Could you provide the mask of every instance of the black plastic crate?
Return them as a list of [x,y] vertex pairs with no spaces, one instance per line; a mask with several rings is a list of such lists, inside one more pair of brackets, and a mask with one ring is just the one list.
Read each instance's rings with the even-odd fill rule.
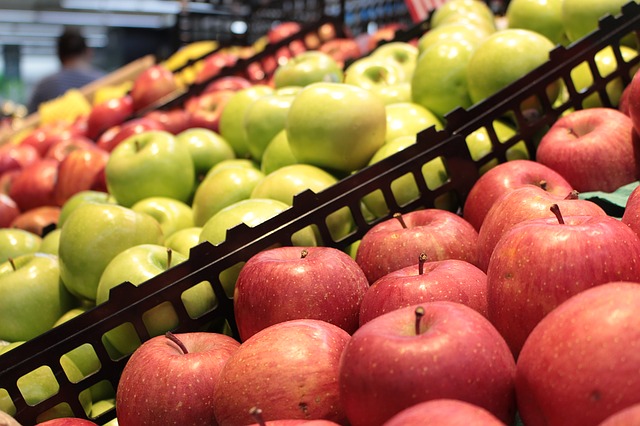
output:
[[[24,424],[34,424],[39,416],[47,410],[60,404],[66,404],[76,417],[87,417],[79,400],[79,393],[100,382],[107,382],[116,390],[119,377],[128,357],[112,357],[102,338],[105,332],[126,323],[135,330],[142,342],[150,338],[142,319],[143,313],[161,304],[169,304],[175,310],[179,323],[173,331],[184,332],[200,329],[211,323],[226,321],[232,334],[237,337],[233,313],[233,301],[225,295],[218,277],[222,271],[248,259],[258,252],[276,244],[289,244],[294,233],[310,225],[318,227],[325,245],[343,249],[359,239],[377,223],[390,217],[394,212],[407,212],[420,208],[433,207],[441,196],[453,196],[460,209],[468,192],[479,176],[481,167],[491,161],[505,162],[508,149],[520,142],[524,143],[533,157],[539,135],[564,112],[572,108],[580,109],[585,98],[595,92],[604,105],[613,106],[605,90],[607,84],[617,78],[627,85],[631,79],[632,70],[640,61],[638,56],[627,62],[622,59],[619,42],[623,37],[640,32],[640,5],[632,2],[625,6],[620,16],[603,18],[598,30],[567,48],[559,47],[552,51],[548,62],[498,93],[469,109],[452,111],[447,117],[447,124],[443,132],[430,128],[418,134],[416,144],[378,163],[359,171],[318,194],[307,191],[296,196],[292,207],[271,219],[253,228],[241,225],[229,230],[226,241],[217,246],[205,243],[193,248],[187,261],[136,287],[126,283],[114,289],[113,297],[107,302],[0,356],[0,392],[6,391],[16,410],[16,418]],[[30,405],[26,403],[18,387],[19,379],[41,367],[48,368],[59,386],[59,391],[47,399]],[[63,355],[86,345],[93,349],[100,365],[93,373],[74,383],[66,375],[59,360]],[[198,318],[191,318],[181,300],[182,293],[203,281],[209,281],[218,299],[218,306]],[[326,224],[327,215],[344,208],[349,209],[355,225],[352,233],[339,239],[332,236]],[[493,151],[480,159],[472,159],[465,139],[470,133],[485,127],[492,139]],[[391,192],[391,182],[408,174],[412,175],[420,192],[419,198],[401,205]],[[389,209],[388,215],[372,220],[362,211],[361,199],[373,191],[382,191]],[[428,188],[422,174],[422,166],[438,158],[445,163],[449,179],[439,188]],[[606,76],[597,75],[594,54],[606,47],[612,47],[618,61],[617,70]],[[576,91],[571,81],[570,71],[585,61],[595,73],[593,84],[586,90]],[[498,141],[492,126],[493,121],[506,116],[512,117],[517,124],[517,134],[506,141]],[[567,86],[569,96],[566,102],[553,105],[544,92],[547,86],[559,80]],[[541,111],[522,111],[523,101],[535,95],[540,101]],[[93,420],[101,424],[115,417],[114,409]]]

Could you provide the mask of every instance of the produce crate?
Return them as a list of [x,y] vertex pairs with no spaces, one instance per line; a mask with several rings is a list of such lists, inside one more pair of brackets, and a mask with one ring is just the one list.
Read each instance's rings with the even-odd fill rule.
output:
[[[612,106],[613,102],[606,90],[608,84],[618,79],[626,85],[630,82],[633,68],[640,62],[639,56],[625,63],[620,50],[620,42],[623,37],[640,32],[640,5],[632,2],[623,7],[621,15],[602,19],[599,29],[568,47],[558,47],[550,53],[550,60],[520,80],[468,110],[455,110],[446,117],[447,124],[443,132],[430,128],[418,134],[416,144],[382,161],[345,178],[333,186],[316,194],[308,190],[296,196],[292,207],[271,219],[253,228],[241,225],[229,230],[225,242],[217,246],[204,243],[193,248],[187,261],[136,287],[126,283],[114,288],[110,300],[0,356],[0,402],[13,404],[16,418],[24,424],[33,424],[49,409],[63,404],[78,417],[87,417],[80,401],[80,393],[103,381],[115,389],[128,356],[115,356],[103,339],[105,333],[117,327],[133,328],[142,342],[150,338],[144,322],[145,312],[160,305],[172,307],[178,319],[174,332],[184,332],[211,328],[210,324],[226,321],[233,336],[238,336],[233,314],[233,302],[222,289],[219,278],[221,272],[276,244],[290,244],[292,235],[307,226],[316,226],[325,245],[343,249],[357,241],[377,223],[388,218],[394,213],[435,206],[441,196],[453,197],[459,209],[484,164],[507,161],[509,149],[522,142],[533,158],[538,137],[561,115],[571,109],[580,109],[586,97],[595,94],[603,104]],[[181,301],[183,292],[204,281],[210,283],[218,299],[217,307],[199,317],[192,318]],[[62,356],[79,348],[90,349],[98,362],[94,372],[79,380],[70,380],[60,361]],[[26,402],[20,390],[22,383],[32,374],[47,372],[58,385],[58,392],[41,401]],[[355,226],[349,235],[338,238],[332,237],[325,219],[339,209],[349,209]],[[472,159],[465,140],[470,133],[485,128],[492,139],[493,151],[480,159]],[[375,191],[383,192],[389,211],[388,215],[374,220],[363,212],[361,201],[364,196]],[[392,192],[392,182],[408,174],[412,176],[420,193],[419,197],[405,204],[399,203]],[[438,159],[444,161],[449,179],[438,188],[428,188],[422,173],[423,165]],[[594,59],[596,53],[607,47],[613,49],[617,62],[617,69],[606,77],[598,74]],[[593,83],[587,90],[577,91],[571,80],[571,70],[586,62],[593,73]],[[508,116],[517,123],[517,135],[507,140],[499,142],[491,123]],[[544,90],[559,80],[567,87],[567,99],[553,104]],[[539,99],[540,110],[522,110],[523,102],[532,97]],[[92,420],[103,423],[115,417],[114,409]]]

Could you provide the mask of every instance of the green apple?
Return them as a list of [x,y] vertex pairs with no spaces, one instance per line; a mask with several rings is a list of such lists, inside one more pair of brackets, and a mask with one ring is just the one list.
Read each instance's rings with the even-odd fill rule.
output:
[[427,32],[418,39],[418,49],[419,51],[418,62],[421,55],[430,47],[444,40],[463,40],[468,42],[477,47],[486,39],[496,32],[491,32],[481,27],[464,23],[452,23],[431,30]]
[[478,43],[462,39],[442,39],[427,48],[419,57],[411,84],[411,93],[413,102],[421,105],[436,114],[442,120],[446,114],[457,108],[467,108],[472,105],[467,82],[467,71],[468,63]]
[[386,57],[367,56],[355,60],[346,68],[345,73],[344,83],[362,88],[371,91],[379,90],[384,87],[392,86],[409,81],[410,77],[406,72],[403,65]]
[[252,191],[256,184],[266,176],[258,168],[240,166],[223,168],[207,175],[196,191],[192,204],[193,216],[193,221],[195,225],[201,227],[216,213],[222,209],[238,201],[249,198]]
[[[468,135],[465,140],[469,149],[471,156],[473,160],[480,160],[492,151],[493,147],[488,133],[486,127],[481,127]],[[493,130],[501,143],[505,143],[517,133],[514,127],[506,122],[497,120],[492,123]],[[506,156],[508,161],[519,159],[531,159],[524,141],[519,141],[506,151]],[[497,160],[493,160],[481,166],[479,170],[481,175],[499,163]]]
[[189,128],[176,135],[177,142],[187,146],[194,164],[196,178],[202,178],[216,164],[224,160],[235,158],[235,153],[231,145],[220,135],[211,129],[203,128]]
[[287,137],[286,130],[283,129],[271,140],[264,151],[260,165],[260,170],[266,175],[280,168],[288,165],[297,164],[297,161],[292,152]]
[[617,15],[621,13],[622,6],[631,0],[562,0],[562,20],[565,32],[569,40],[573,42],[585,36],[598,28],[599,19],[608,14]]
[[[598,72],[602,76],[606,76],[617,70],[618,66],[617,60],[611,46],[608,46],[595,54],[595,62]],[[588,88],[593,84],[593,76],[588,62],[583,62],[571,70],[571,78],[577,91],[579,92]],[[619,78],[608,83],[606,88],[607,94],[613,106],[618,106],[622,93],[625,87],[621,79]],[[604,106],[603,105],[597,92],[586,97],[582,103],[583,108],[591,108]],[[636,50],[626,46],[620,46],[620,52],[625,62],[628,62],[639,54]],[[632,76],[638,68],[637,64],[631,71]]]
[[[18,379],[17,384],[19,390],[27,404],[34,406],[51,397],[57,394],[60,388],[55,376],[50,367],[46,366],[41,366],[23,376]],[[52,419],[62,417],[75,417],[68,404],[59,404],[38,415],[38,422],[43,422]],[[73,382],[77,382],[86,377],[68,356],[63,355],[60,360],[62,368],[68,379]],[[8,394],[4,389],[0,389],[0,410],[12,415],[16,415],[16,409]],[[81,391],[78,397],[80,402],[86,414],[90,412],[92,402],[90,390]],[[25,342],[24,341],[18,341],[0,348],[0,356]]]
[[[534,69],[545,63],[549,60],[549,53],[555,46],[549,39],[538,33],[529,30],[517,29],[507,29],[497,32],[485,39],[474,51],[468,63],[467,70],[467,82],[472,103],[477,103],[496,93],[513,82],[522,78]],[[559,92],[559,83],[549,85],[547,92],[550,102],[554,102]],[[539,101],[535,96],[523,103],[523,109],[539,109]]]
[[61,315],[52,326],[55,327],[72,319],[79,315],[84,314],[90,307],[85,305],[85,306],[76,307],[72,308]]
[[260,163],[262,159],[265,149],[272,139],[284,128],[288,111],[296,95],[294,94],[279,94],[276,90],[276,93],[266,95],[256,100],[246,109],[244,118],[245,122],[245,128],[247,136],[248,148],[251,158]]
[[145,243],[162,244],[164,239],[160,225],[154,218],[147,214],[136,212],[128,208],[117,205],[105,204],[86,203],[76,208],[67,221],[60,236],[59,252],[60,272],[63,282],[74,295],[90,301],[95,301],[99,280],[105,267],[115,255],[130,247]]
[[173,250],[188,255],[191,248],[199,244],[199,239],[202,227],[193,227],[182,229],[174,233],[166,239],[164,245]]
[[194,164],[188,147],[184,144],[179,143],[171,133],[164,131],[148,131],[138,135],[134,135],[121,142],[111,153],[105,169],[106,180],[109,191],[120,205],[130,207],[138,201],[153,196],[160,196],[172,198],[184,202],[188,201],[195,183],[195,173]]
[[0,339],[12,342],[29,340],[49,330],[62,314],[72,308],[77,302],[65,287],[60,278],[60,270],[57,256],[41,253],[21,255],[0,264]]
[[415,137],[416,134],[425,129],[434,126],[439,130],[443,127],[442,123],[439,118],[426,108],[413,102],[403,102],[391,104],[386,106],[386,134],[385,141],[389,142],[403,136],[411,136]]
[[[250,227],[255,227],[289,208],[289,204],[277,200],[253,198],[237,202],[224,208],[211,217],[203,226],[200,236],[200,243],[206,241],[217,246],[226,240],[228,230],[242,223]],[[219,278],[228,296],[232,297],[238,275],[244,262],[232,266],[221,273]],[[299,246],[313,246],[317,245],[314,231],[310,228],[305,228],[292,235],[293,244]]]
[[326,53],[315,50],[308,50],[298,54],[276,68],[273,78],[275,88],[277,89],[288,86],[298,86],[303,87],[315,82],[333,82],[338,83],[342,82],[344,77],[342,69],[333,57]]
[[[109,299],[111,289],[126,281],[138,286],[145,282],[187,259],[185,255],[160,245],[148,244],[131,247],[114,257],[106,267],[100,279],[96,300],[97,305]],[[176,312],[170,304],[160,304],[143,314],[143,320],[147,329],[152,337],[162,334],[175,328],[179,322]],[[200,316],[213,308],[216,304],[214,292],[210,284],[203,282],[193,287],[183,294],[183,302],[190,316],[195,318]],[[131,353],[139,344],[139,339],[132,330],[124,329],[117,329],[106,332],[105,337],[118,352],[124,355]]]
[[506,14],[508,28],[516,28],[525,29],[537,32],[543,35],[555,44],[566,44],[568,40],[565,34],[565,30],[562,19],[562,4],[564,0],[511,0],[507,7]]
[[240,167],[247,167],[256,169],[260,169],[260,164],[251,159],[245,158],[235,158],[237,159],[224,160],[212,167],[207,174],[205,178],[210,175],[227,168]]
[[384,144],[386,129],[386,115],[384,103],[370,91],[350,84],[330,83],[314,83],[301,90],[294,100],[290,108],[285,128],[292,153],[299,162],[348,173],[364,167],[380,146]]
[[412,100],[411,91],[411,83],[408,81],[396,84],[387,86],[379,87],[371,90],[382,100],[385,105],[401,102],[409,102]]
[[416,65],[418,54],[418,47],[407,42],[393,41],[377,47],[371,54],[370,57],[382,58],[388,61],[392,61],[397,63],[404,69],[406,78],[409,79],[413,74]]
[[[90,418],[96,418],[102,414],[103,414],[110,410],[115,408],[115,398],[109,398],[105,399],[102,399],[94,402],[91,407]],[[104,424],[103,426],[107,426],[109,425],[113,426],[117,426],[117,417],[111,421]]]
[[103,203],[114,204],[116,203],[115,199],[109,194],[104,192],[92,190],[84,190],[73,195],[62,205],[59,218],[56,227],[61,228],[73,210],[80,205],[88,202]]
[[40,247],[39,252],[51,254],[58,256],[59,239],[61,231],[61,228],[56,228],[47,233],[42,239]]
[[231,97],[225,106],[220,116],[219,129],[220,135],[232,146],[237,157],[245,158],[250,155],[248,148],[247,136],[244,124],[244,114],[248,106],[258,98],[274,91],[270,86],[257,84],[251,87],[239,90]]
[[141,213],[145,213],[157,220],[160,225],[164,237],[167,238],[177,231],[185,228],[194,227],[193,212],[191,206],[183,202],[172,198],[164,197],[148,197],[137,202],[130,208],[134,211]]
[[[469,12],[464,14],[456,13],[450,14],[442,19],[437,25],[431,28],[438,28],[452,24],[462,24],[470,26],[474,26],[483,28],[489,34],[498,30],[499,25],[497,19],[489,19],[483,14],[475,12]],[[503,26],[502,21],[500,26]]]
[[[414,178],[410,173],[392,181],[391,188],[395,198],[401,206],[419,197],[420,193]],[[445,183],[448,179],[448,175],[443,161],[439,158],[435,158],[423,166],[422,172],[428,188],[434,189]],[[415,144],[417,138],[415,136],[403,136],[388,142],[377,151],[370,161],[369,165],[376,163],[394,154],[403,150],[409,146]],[[388,214],[389,210],[383,196],[382,192],[378,191],[374,191],[363,197],[363,203],[370,212],[376,217],[382,217]],[[453,208],[453,203],[449,196],[439,200],[436,207],[449,210]]]
[[29,231],[16,228],[2,228],[0,231],[0,262],[4,262],[11,258],[26,254],[34,253],[40,250],[42,239],[39,235]]
[[[251,194],[251,198],[265,198],[278,200],[292,206],[294,196],[307,189],[317,193],[332,186],[338,182],[337,178],[319,167],[306,164],[296,164],[285,166],[269,174],[256,185]],[[349,209],[342,209],[327,216],[327,225],[332,236],[337,239],[345,236],[352,230],[353,222]],[[319,242],[321,237],[317,233],[316,237]]]
[[477,0],[449,0],[436,9],[433,13],[430,19],[431,28],[439,27],[444,21],[450,20],[452,16],[466,16],[472,14],[476,14],[491,23],[495,18],[493,12],[488,6],[486,2]]

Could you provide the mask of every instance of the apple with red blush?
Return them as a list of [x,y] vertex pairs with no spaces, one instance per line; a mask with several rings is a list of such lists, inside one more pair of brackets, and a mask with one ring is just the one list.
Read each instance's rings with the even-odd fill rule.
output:
[[214,80],[205,87],[203,93],[214,92],[220,90],[229,90],[236,91],[247,88],[251,87],[252,83],[247,79],[243,77],[239,76],[235,76],[226,76],[218,78]]
[[39,206],[21,213],[10,223],[9,227],[22,229],[33,233],[37,235],[42,235],[45,228],[51,225],[57,225],[61,210],[60,207],[54,206]]
[[220,118],[223,110],[229,100],[236,92],[232,90],[218,90],[218,91],[206,93],[190,98],[185,104],[185,108],[189,118],[189,127],[207,128],[218,133]]
[[640,236],[640,186],[637,186],[628,196],[624,212],[622,216],[621,221],[630,227],[636,234]]
[[50,122],[39,126],[21,140],[19,144],[34,146],[42,158],[51,146],[56,142],[60,140],[72,138],[76,136],[84,136],[84,132],[81,127],[61,121]]
[[57,418],[49,420],[36,424],[36,426],[98,426],[98,424],[90,420],[73,417],[60,417],[62,418]]
[[232,66],[236,63],[238,59],[237,55],[223,51],[218,51],[209,55],[202,60],[202,66],[196,75],[195,84],[201,84],[206,82],[217,75],[223,68]]
[[96,143],[96,146],[108,152],[110,152],[122,141],[135,134],[140,134],[152,130],[165,130],[163,125],[156,121],[149,118],[142,117],[129,120],[122,124],[110,128],[102,134]]
[[41,158],[41,156],[37,149],[33,145],[23,144],[7,144],[0,146],[0,174],[13,170],[20,170],[27,166],[32,164]]
[[554,170],[535,161],[529,160],[512,160],[495,166],[486,172],[475,182],[466,198],[463,209],[463,217],[479,231],[487,213],[496,200],[508,192],[524,185],[536,185],[555,195],[566,196],[574,189],[567,180]]
[[134,111],[140,111],[152,105],[174,92],[178,89],[178,83],[173,73],[162,64],[156,64],[141,72],[133,81],[131,89],[129,93],[132,99]]
[[560,174],[577,190],[581,192],[599,191],[612,192],[621,187],[637,180],[640,176],[640,140],[633,138],[634,126],[631,118],[617,109],[600,107],[573,111],[557,120],[545,134],[539,142],[536,153],[536,158],[538,162],[547,166]]
[[157,122],[167,131],[175,135],[191,127],[190,118],[190,114],[183,108],[176,108],[168,110],[153,110],[143,116]]
[[21,214],[20,210],[14,200],[6,194],[0,192],[0,228],[9,227],[12,221]]
[[483,426],[508,426],[487,410],[474,404],[454,399],[441,398],[419,403],[400,412],[384,423],[384,426],[423,426],[425,419],[429,419],[430,424],[441,426],[460,426],[464,425]]
[[93,106],[87,118],[87,128],[86,133],[87,137],[95,141],[103,132],[112,127],[120,124],[127,120],[133,113],[133,101],[131,95],[124,95],[119,97],[115,97],[104,101]]
[[429,261],[424,253],[420,253],[415,264],[389,273],[374,282],[364,296],[360,305],[359,322],[360,326],[388,312],[411,305],[439,300],[445,300],[465,304],[487,317],[487,275],[477,267],[465,261],[456,259],[448,259],[436,261]]
[[382,221],[368,230],[362,238],[356,253],[356,261],[361,267],[371,284],[390,272],[416,264],[416,253],[425,253],[428,259],[434,260],[457,259],[463,260],[475,265],[478,261],[477,249],[478,233],[472,225],[456,214],[445,210],[427,208],[404,214],[395,214],[393,218]]
[[57,179],[54,186],[53,193],[54,200],[56,205],[61,206],[72,196],[81,191],[94,189],[106,188],[104,170],[109,159],[109,153],[99,148],[94,147],[90,149],[80,149],[70,152],[59,165],[58,170]]
[[51,206],[55,205],[55,201],[53,192],[57,178],[59,161],[52,159],[42,159],[21,170],[12,181],[8,194],[17,204],[22,211],[26,211],[39,206]]
[[82,149],[83,150],[98,149],[92,140],[83,136],[76,136],[69,139],[64,139],[56,142],[49,148],[43,158],[51,158],[61,162],[73,151]]
[[573,192],[563,196],[554,195],[535,185],[526,185],[512,190],[496,201],[487,214],[480,230],[477,244],[479,265],[482,270],[486,271],[493,251],[502,236],[518,223],[531,219],[550,218],[556,217],[549,208],[556,203],[565,216],[605,216],[606,212],[597,204],[588,200],[579,199],[577,193]]

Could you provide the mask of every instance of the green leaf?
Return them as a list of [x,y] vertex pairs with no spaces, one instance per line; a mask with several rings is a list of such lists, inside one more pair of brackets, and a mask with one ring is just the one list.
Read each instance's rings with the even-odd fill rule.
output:
[[599,205],[609,215],[613,217],[621,218],[624,212],[628,198],[631,193],[640,183],[640,181],[635,181],[635,182],[625,185],[610,193],[600,191],[586,192],[579,194],[579,198],[591,201]]

